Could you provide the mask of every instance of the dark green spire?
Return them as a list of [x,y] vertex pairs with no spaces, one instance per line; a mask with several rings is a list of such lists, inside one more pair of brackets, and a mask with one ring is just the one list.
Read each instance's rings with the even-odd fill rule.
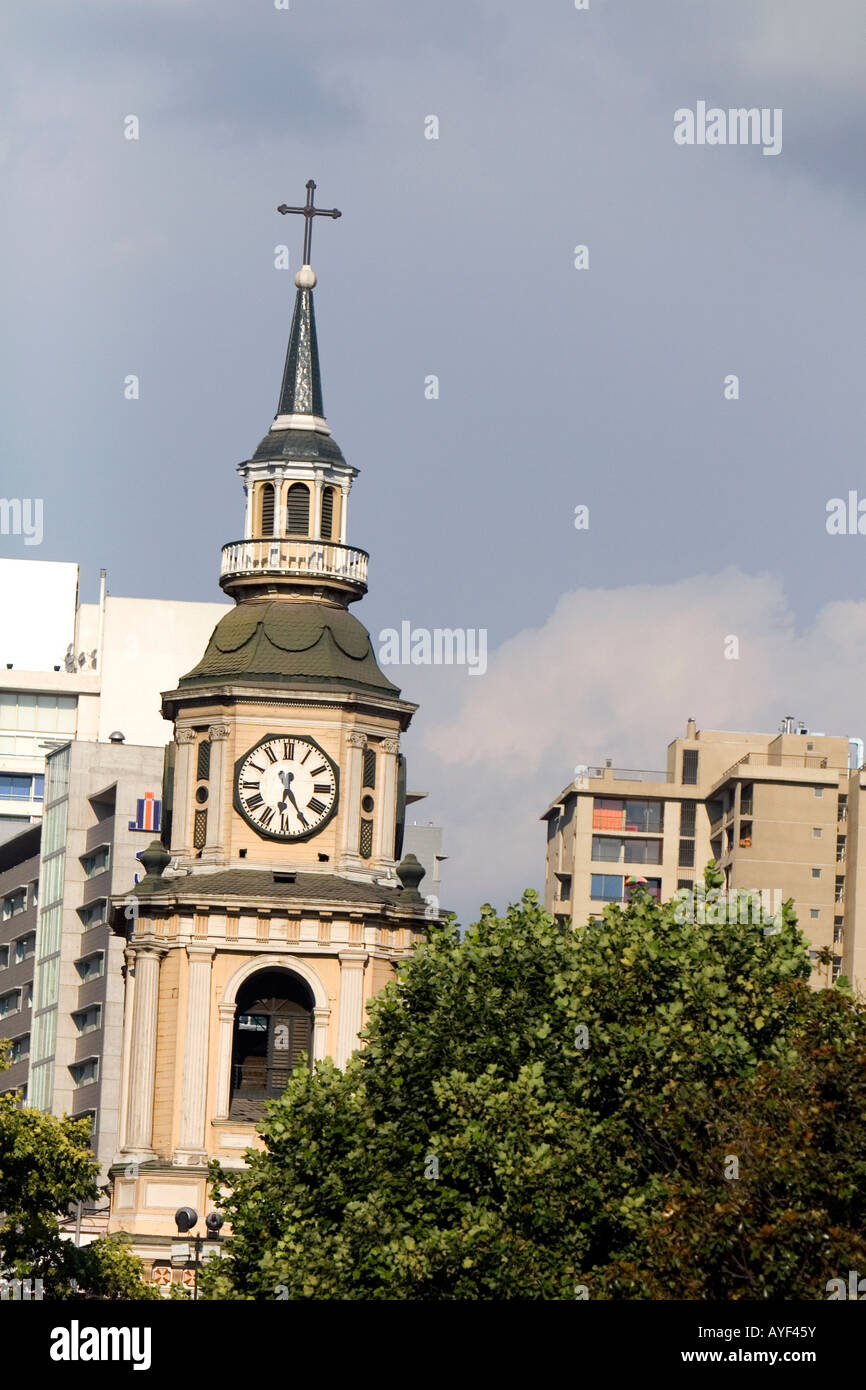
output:
[[324,417],[312,287],[299,286],[297,293],[281,389],[277,415],[306,415]]

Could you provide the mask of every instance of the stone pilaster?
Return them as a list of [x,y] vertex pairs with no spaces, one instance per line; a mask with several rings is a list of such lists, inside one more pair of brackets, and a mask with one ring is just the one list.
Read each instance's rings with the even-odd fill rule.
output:
[[363,733],[352,731],[346,735],[347,750],[343,791],[344,800],[340,849],[337,870],[359,870],[367,867],[367,861],[362,860],[359,851],[360,819],[360,801],[363,773],[363,751],[366,744],[366,737]]
[[335,1060],[338,1067],[343,1068],[358,1045],[358,1034],[362,1025],[364,971],[367,959],[366,951],[341,952],[339,956],[341,967],[337,1046]]
[[159,992],[159,965],[164,952],[153,948],[141,947],[136,951],[135,968],[135,984],[126,1143],[124,1149],[126,1155],[142,1160],[155,1156],[152,1148],[156,1047]]
[[124,1004],[120,1109],[118,1127],[118,1147],[121,1151],[126,1144],[133,1027],[135,988],[135,964],[136,950],[128,946],[124,952],[125,972]]
[[179,1139],[175,1162],[203,1162],[207,1155],[205,1133],[210,1013],[211,969],[214,947],[189,945],[186,947],[189,960],[186,1017],[182,1078],[181,1109]]
[[189,854],[192,849],[192,803],[194,771],[193,765],[196,737],[194,730],[186,728],[177,728],[175,734],[177,753],[175,762],[171,854]]
[[395,862],[393,857],[396,814],[398,739],[388,738],[383,740],[379,746],[378,768],[376,794],[376,822],[374,830],[374,854],[378,865],[387,873],[393,872]]
[[235,1003],[220,1003],[219,1011],[217,1086],[217,1094],[215,1104],[215,1119],[228,1120],[230,1104],[231,1082],[231,1067],[235,1010]]
[[226,798],[224,786],[225,762],[227,743],[230,732],[230,727],[221,723],[210,727],[208,736],[211,743],[207,829],[207,840],[200,857],[203,863],[223,863],[226,857],[224,840],[225,836],[225,814],[224,810]]

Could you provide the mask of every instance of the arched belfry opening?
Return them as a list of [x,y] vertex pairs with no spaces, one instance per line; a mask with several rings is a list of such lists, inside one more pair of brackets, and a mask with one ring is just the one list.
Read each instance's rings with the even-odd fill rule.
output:
[[236,1120],[259,1120],[264,1114],[266,1100],[280,1097],[286,1088],[291,1072],[304,1054],[311,1063],[312,1053],[314,1000],[306,983],[289,970],[261,970],[242,983],[237,993],[233,1037],[229,1118]]

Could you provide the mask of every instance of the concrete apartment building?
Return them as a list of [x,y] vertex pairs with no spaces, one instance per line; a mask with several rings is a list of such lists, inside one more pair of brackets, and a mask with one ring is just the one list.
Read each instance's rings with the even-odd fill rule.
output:
[[8,1071],[0,1073],[0,1091],[20,1091],[26,1096],[28,1084],[36,936],[41,825],[37,823],[0,844],[0,1036],[11,1043],[8,1059],[12,1064]]
[[71,739],[107,743],[112,733],[122,731],[128,744],[165,746],[171,737],[172,727],[161,717],[160,696],[197,658],[212,629],[229,608],[228,604],[121,598],[109,595],[102,571],[98,603],[79,603],[79,568],[78,564],[0,558],[0,777],[0,842],[38,820],[42,811],[45,754]]
[[[690,718],[685,735],[669,744],[665,771],[589,767],[577,769],[578,776],[547,809],[546,907],[559,918],[582,923],[599,918],[607,902],[627,902],[632,878],[660,901],[702,882],[704,864],[712,859],[724,874],[726,891],[762,890],[776,902],[794,898],[800,925],[811,944],[816,983],[825,984],[842,973],[857,987],[866,987],[866,840],[860,841],[866,826],[862,741],[812,733],[788,716],[777,735],[698,730]],[[826,947],[828,961],[818,960]]]
[[22,1091],[29,1105],[54,1113],[89,1117],[92,1125],[92,1146],[106,1172],[117,1150],[121,1080],[125,942],[108,927],[108,904],[113,895],[130,893],[143,872],[136,856],[159,830],[164,754],[163,748],[81,741],[68,743],[50,754],[46,763],[45,812],[41,822],[0,843],[0,1035],[12,1041],[13,1067],[0,1075],[2,1091]]

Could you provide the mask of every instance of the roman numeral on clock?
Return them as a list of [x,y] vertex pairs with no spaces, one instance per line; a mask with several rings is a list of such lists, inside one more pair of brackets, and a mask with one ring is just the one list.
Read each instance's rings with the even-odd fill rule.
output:
[[293,761],[295,757],[295,744],[294,740],[284,740],[284,757],[286,760]]
[[258,781],[250,780],[242,781],[242,789],[247,790],[257,790],[260,785]]
[[259,819],[262,826],[267,828],[274,816],[274,810],[270,807],[266,807],[265,811],[262,814]]
[[278,761],[277,756],[268,744],[265,744],[263,750],[272,765]]
[[311,770],[310,775],[314,777],[328,770],[325,764],[323,764],[316,768]]
[[325,804],[319,800],[314,795],[307,804],[308,809],[312,810],[316,815],[323,813],[326,808]]
[[258,792],[247,800],[247,805],[248,809],[253,810],[264,804],[264,800]]
[[330,783],[315,783],[313,787],[313,792],[326,795],[330,795],[331,789]]

